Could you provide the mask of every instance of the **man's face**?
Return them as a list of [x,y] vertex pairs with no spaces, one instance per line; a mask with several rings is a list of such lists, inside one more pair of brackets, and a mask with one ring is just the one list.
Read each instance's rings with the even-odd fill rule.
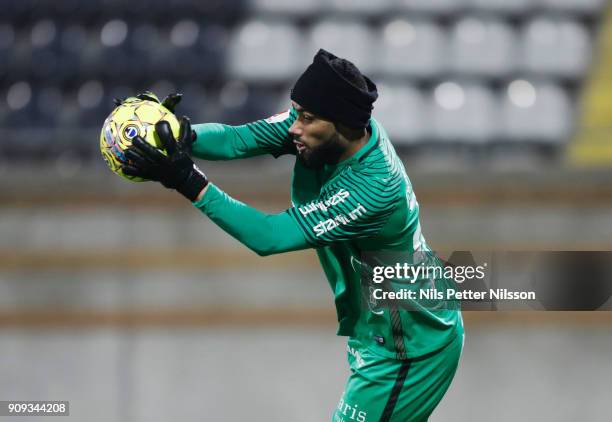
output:
[[289,128],[289,132],[292,136],[297,149],[298,159],[308,168],[314,169],[321,168],[326,164],[336,164],[344,150],[334,124],[330,121],[322,118],[302,108],[299,104],[292,102],[293,107],[297,110],[298,116],[293,125]]

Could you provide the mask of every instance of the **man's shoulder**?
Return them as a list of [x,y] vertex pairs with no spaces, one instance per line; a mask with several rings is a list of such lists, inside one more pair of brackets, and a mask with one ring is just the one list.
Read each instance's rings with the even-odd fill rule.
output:
[[371,181],[377,181],[390,184],[405,182],[406,174],[403,163],[397,154],[388,136],[380,124],[372,118],[372,124],[377,125],[377,130],[378,136],[376,142],[370,150],[366,151],[359,161],[359,165],[355,166],[353,170],[361,174],[364,179]]
[[246,125],[263,126],[284,126],[289,127],[295,120],[297,116],[297,112],[293,107],[289,107],[289,108],[283,111],[277,113],[266,118],[249,123]]
[[278,113],[267,118],[248,123],[245,126],[254,138],[256,143],[261,147],[268,150],[275,158],[281,155],[288,154],[296,154],[295,146],[290,141],[289,129],[295,120],[296,115],[295,109],[289,108],[288,110]]
[[289,107],[288,109],[273,115],[265,119],[262,121],[268,124],[285,123],[295,120],[297,116],[297,112],[293,107]]
[[372,209],[377,210],[382,210],[394,207],[396,202],[402,200],[404,196],[405,184],[403,178],[399,177],[394,173],[387,170],[383,171],[370,167],[360,166],[348,167],[330,188],[334,192],[338,192],[342,191],[349,195],[360,199],[369,203]]

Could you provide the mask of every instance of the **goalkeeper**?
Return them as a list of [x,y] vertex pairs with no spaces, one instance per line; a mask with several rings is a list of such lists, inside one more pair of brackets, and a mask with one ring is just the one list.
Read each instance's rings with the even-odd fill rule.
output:
[[[351,63],[321,49],[291,91],[291,108],[284,113],[241,126],[231,126],[213,123],[195,125],[192,132],[188,119],[182,118],[179,139],[175,141],[168,124],[162,121],[156,125],[156,130],[167,151],[167,157],[137,136],[125,156],[131,161],[123,167],[123,173],[161,182],[165,187],[177,190],[226,232],[261,256],[311,248],[315,248],[334,295],[339,325],[338,335],[348,336],[348,359],[351,370],[344,392],[332,417],[332,421],[426,421],[445,393],[455,374],[461,353],[464,333],[460,310],[449,308],[416,307],[409,310],[401,307],[383,306],[368,296],[368,283],[362,280],[363,253],[369,251],[429,252],[419,224],[419,207],[404,168],[382,126],[370,115],[377,95],[376,85]],[[211,182],[191,160],[190,155],[207,160],[225,160],[245,158],[264,154],[296,156],[291,191],[292,207],[278,214],[266,214],[232,198]]]

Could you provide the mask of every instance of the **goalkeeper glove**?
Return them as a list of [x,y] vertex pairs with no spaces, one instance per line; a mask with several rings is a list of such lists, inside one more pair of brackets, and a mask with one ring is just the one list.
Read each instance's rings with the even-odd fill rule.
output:
[[201,191],[207,186],[208,180],[204,173],[195,165],[189,156],[194,138],[188,118],[184,117],[180,119],[180,130],[178,142],[173,135],[169,123],[165,121],[158,122],[155,126],[156,132],[166,152],[167,156],[139,136],[133,137],[132,144],[127,150],[125,154],[130,163],[121,166],[124,174],[160,182],[167,188],[176,190],[192,202],[196,200]]

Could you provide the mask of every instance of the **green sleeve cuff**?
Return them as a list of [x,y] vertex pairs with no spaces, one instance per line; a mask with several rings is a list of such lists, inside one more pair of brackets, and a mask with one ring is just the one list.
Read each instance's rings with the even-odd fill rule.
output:
[[195,207],[199,209],[203,212],[205,212],[205,205],[210,201],[214,200],[215,196],[219,196],[222,191],[215,185],[213,183],[209,182],[205,193],[201,199],[193,202],[192,203]]

